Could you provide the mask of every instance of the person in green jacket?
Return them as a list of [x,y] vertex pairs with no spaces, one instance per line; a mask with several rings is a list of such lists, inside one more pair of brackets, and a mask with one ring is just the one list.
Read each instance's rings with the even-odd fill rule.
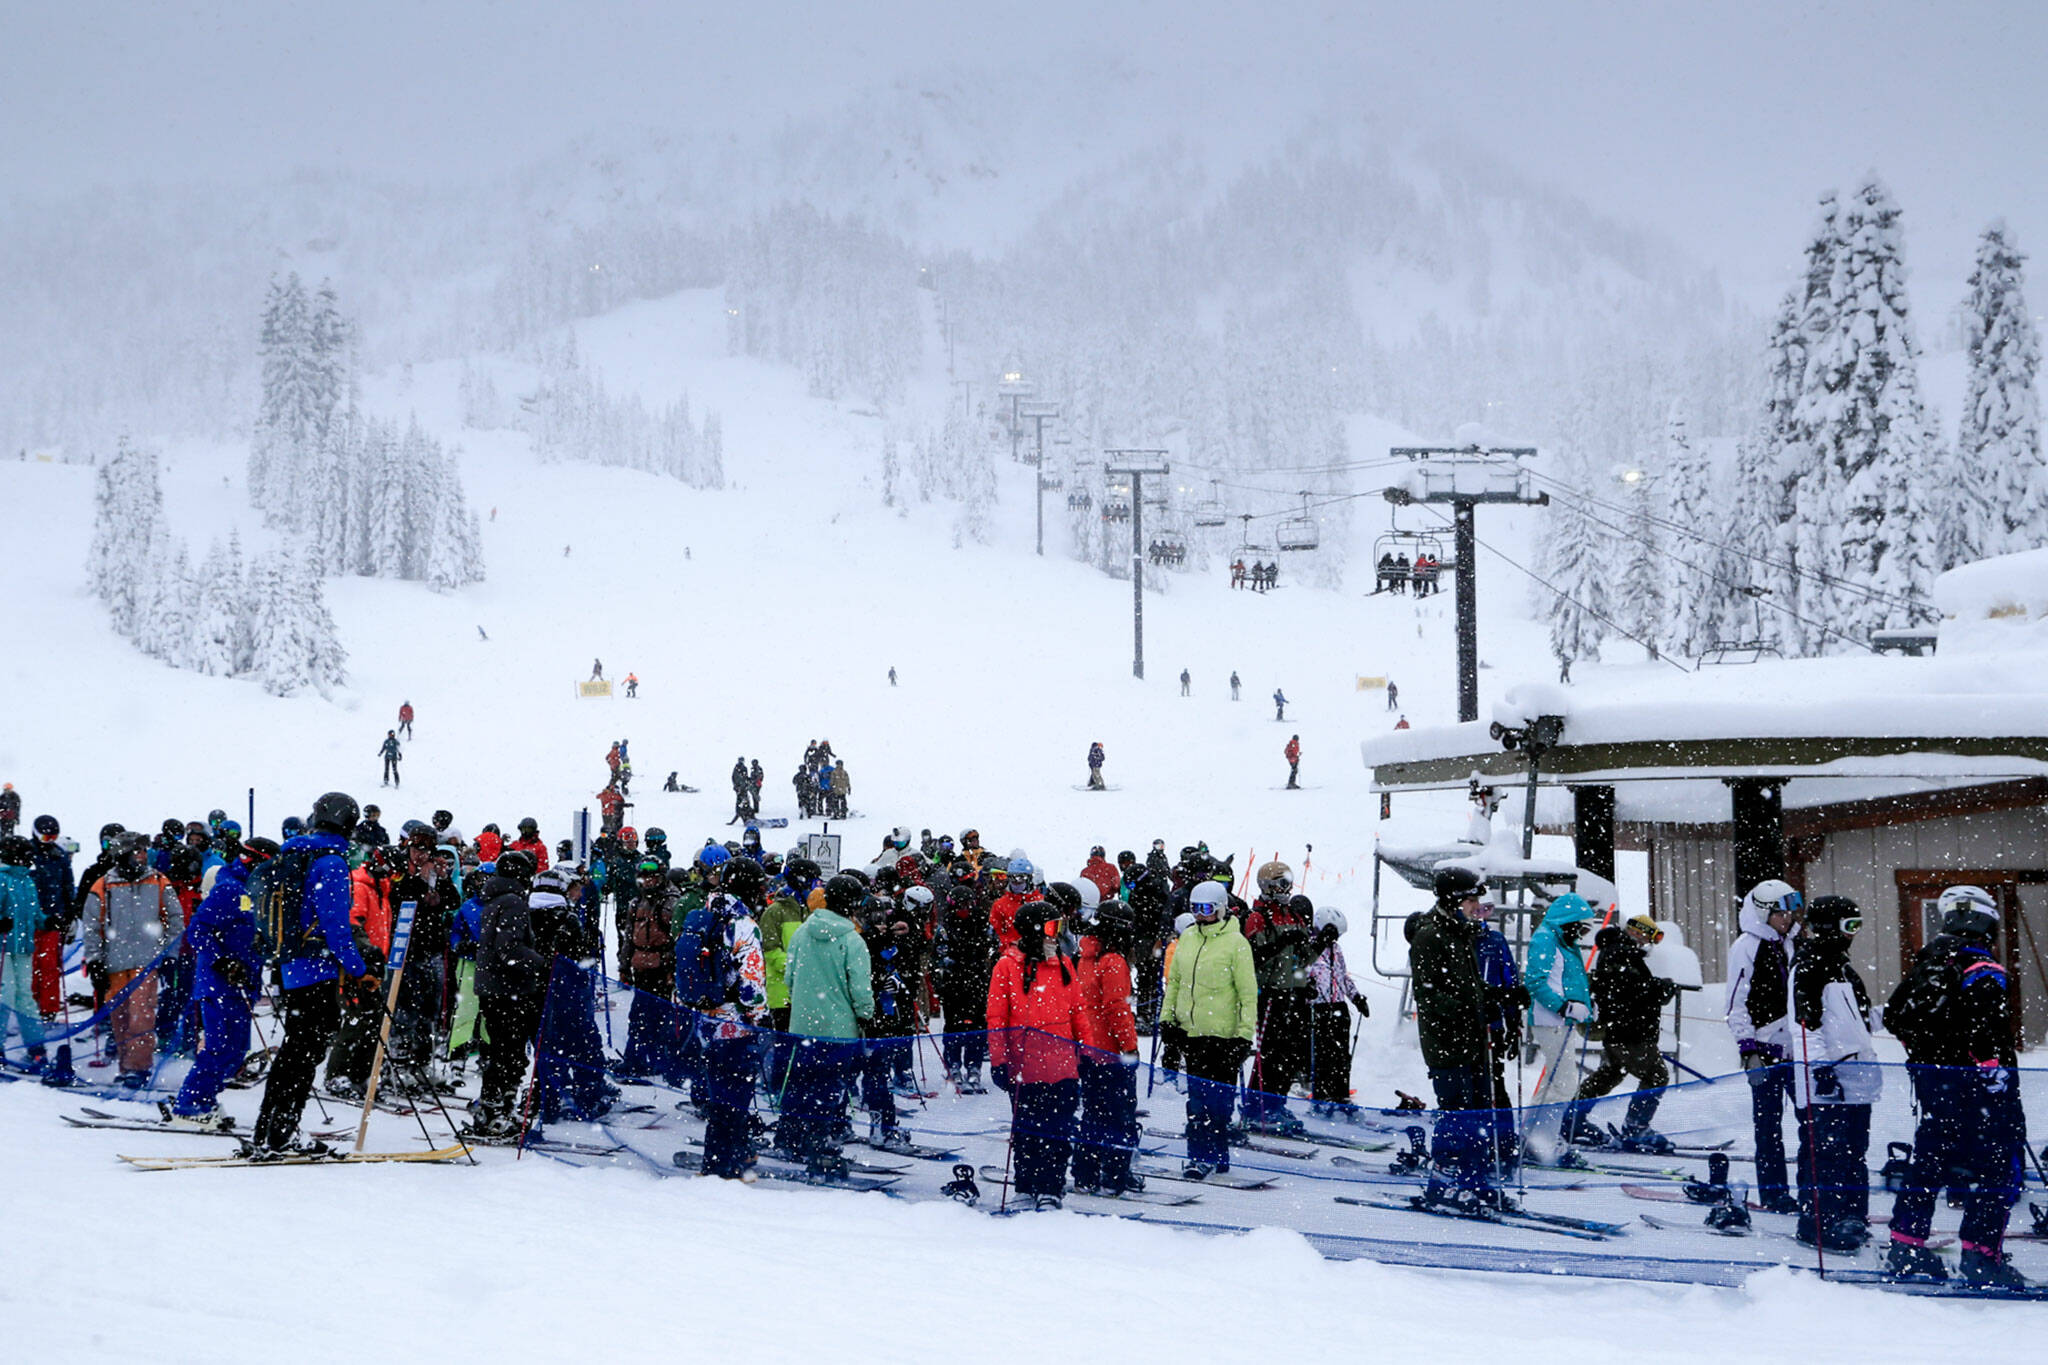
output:
[[779,1105],[786,1085],[791,1051],[789,1028],[791,1015],[786,974],[790,943],[811,912],[807,899],[817,884],[820,869],[811,858],[793,858],[783,873],[784,889],[772,898],[758,921],[764,949],[768,1005],[775,1033],[768,1056],[767,1089],[770,1103]]
[[1427,1198],[1471,1207],[1500,1202],[1503,1198],[1491,1179],[1490,1118],[1493,1101],[1488,1028],[1491,1000],[1479,966],[1478,948],[1482,930],[1479,907],[1484,890],[1483,878],[1470,868],[1450,867],[1435,874],[1436,906],[1416,918],[1416,930],[1410,942],[1410,967],[1421,1048],[1440,1111],[1435,1128]]
[[1227,1132],[1241,1068],[1251,1052],[1258,1022],[1258,984],[1251,948],[1228,909],[1228,889],[1219,882],[1205,881],[1191,890],[1187,904],[1196,921],[1178,939],[1165,987],[1164,1022],[1182,1041],[1189,1081],[1186,1136],[1188,1159],[1184,1174],[1193,1181],[1230,1168]]
[[874,1015],[870,954],[854,922],[869,894],[861,879],[842,872],[825,885],[825,905],[811,913],[789,938],[786,973],[793,1051],[778,1132],[784,1146],[803,1159],[812,1175],[827,1179],[843,1176],[848,1168],[838,1149],[848,1083],[861,1063],[863,1027]]

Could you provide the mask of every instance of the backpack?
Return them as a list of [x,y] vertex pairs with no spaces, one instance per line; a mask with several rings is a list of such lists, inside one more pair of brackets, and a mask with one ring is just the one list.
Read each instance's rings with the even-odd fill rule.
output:
[[1934,954],[1923,951],[1885,1005],[1882,1017],[1884,1027],[1905,1045],[1909,1055],[1923,1052],[1936,1041],[1947,1014],[1951,997],[1961,980],[1953,955],[1946,953]]
[[705,1013],[737,998],[736,975],[727,939],[731,918],[721,899],[689,911],[675,940],[676,982],[676,1003],[685,1007]]
[[300,849],[284,852],[253,869],[245,887],[256,922],[255,946],[264,961],[280,961],[305,956],[309,933],[303,917],[304,887],[314,856],[310,850]]

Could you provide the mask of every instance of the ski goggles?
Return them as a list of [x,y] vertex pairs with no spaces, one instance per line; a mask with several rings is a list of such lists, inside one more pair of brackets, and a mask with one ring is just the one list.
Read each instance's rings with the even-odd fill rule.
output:
[[1803,911],[1805,904],[1803,897],[1800,892],[1793,890],[1763,905],[1766,914],[1777,913],[1784,913],[1796,915]]
[[1844,917],[1837,922],[1839,931],[1844,936],[1852,935],[1860,930],[1863,925],[1863,918],[1859,915],[1851,915]]

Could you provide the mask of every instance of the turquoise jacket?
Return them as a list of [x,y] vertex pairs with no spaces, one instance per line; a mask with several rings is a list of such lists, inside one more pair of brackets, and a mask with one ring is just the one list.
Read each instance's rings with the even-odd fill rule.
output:
[[790,1014],[789,1033],[803,1036],[845,1040],[860,1039],[864,1022],[873,1020],[874,1008],[869,950],[855,926],[845,917],[823,908],[813,912],[790,937],[786,970]]
[[1592,1010],[1591,986],[1579,948],[1566,944],[1558,933],[1562,925],[1593,920],[1594,908],[1582,897],[1572,892],[1556,898],[1549,906],[1539,928],[1532,934],[1527,955],[1525,981],[1531,997],[1530,1018],[1533,1025],[1558,1026],[1564,1023],[1563,1011],[1568,1003],[1579,1003]]
[[0,865],[0,920],[11,920],[11,928],[0,940],[0,948],[11,954],[30,955],[34,950],[34,935],[41,926],[42,908],[35,882],[27,869],[9,865]]

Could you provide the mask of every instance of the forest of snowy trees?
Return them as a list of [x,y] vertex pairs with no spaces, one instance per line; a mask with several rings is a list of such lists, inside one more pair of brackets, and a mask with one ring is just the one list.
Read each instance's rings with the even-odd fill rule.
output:
[[245,568],[239,538],[213,543],[203,561],[194,566],[184,542],[170,531],[165,518],[156,454],[123,440],[96,472],[93,538],[88,552],[88,582],[109,611],[114,630],[141,650],[173,667],[210,675],[254,678],[275,696],[291,696],[310,689],[325,695],[346,681],[346,657],[325,604],[319,570],[289,536]]
[[1824,194],[1798,286],[1786,295],[1769,330],[1758,411],[1719,470],[1689,432],[1682,403],[1670,411],[1660,459],[1617,479],[1586,443],[1563,436],[1543,545],[1552,648],[1561,663],[1595,656],[1609,636],[1632,639],[1652,650],[1694,657],[1715,643],[1753,642],[1794,656],[1868,648],[1873,630],[1931,625],[1933,576],[1958,563],[2048,543],[2048,469],[2040,443],[2038,328],[2026,309],[2020,253],[2001,223],[1983,231],[1962,317],[1968,356],[1967,397],[1954,435],[1944,432],[1921,398],[1917,339],[1906,293],[1899,206],[1874,176],[1845,201]]
[[[540,348],[541,381],[534,391],[520,398],[521,425],[531,437],[536,456],[547,461],[567,461],[635,469],[677,479],[696,489],[724,488],[722,421],[716,412],[707,412],[700,425],[692,420],[687,393],[657,413],[650,413],[637,394],[613,397],[598,374],[580,359],[573,331],[562,344]],[[463,387],[465,422],[485,428],[503,421],[492,382],[466,372]]]
[[363,414],[354,391],[351,330],[329,285],[310,298],[296,273],[273,282],[261,325],[262,388],[248,464],[248,496],[268,524],[300,540],[316,572],[424,581],[443,591],[484,579],[478,520],[468,507],[456,461],[413,422],[403,429]]

